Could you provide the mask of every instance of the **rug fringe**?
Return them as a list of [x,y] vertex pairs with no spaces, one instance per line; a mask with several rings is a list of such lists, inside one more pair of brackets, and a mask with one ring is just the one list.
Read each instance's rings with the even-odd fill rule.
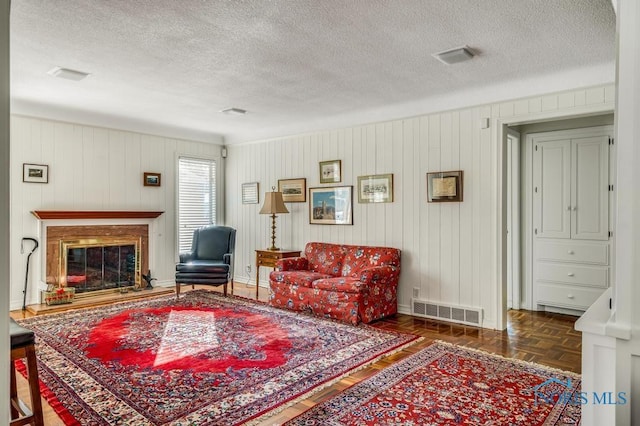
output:
[[[383,358],[391,356],[426,339],[423,337],[417,337],[416,339],[399,346],[389,352],[377,356],[355,368],[322,384],[311,390],[261,415],[242,424],[248,426],[254,426],[278,414],[296,404],[329,387],[343,379],[361,370],[370,366]],[[355,385],[361,381],[359,381],[345,389],[345,390]]]
[[519,359],[506,357],[502,355],[490,352],[483,350],[460,345],[444,341],[439,339],[432,342],[446,346],[458,348],[481,354],[487,355],[504,359],[524,366],[528,366],[542,368],[550,372],[554,372],[560,374],[566,375],[575,378],[581,379],[581,375],[577,373],[572,372],[544,365],[537,363]]

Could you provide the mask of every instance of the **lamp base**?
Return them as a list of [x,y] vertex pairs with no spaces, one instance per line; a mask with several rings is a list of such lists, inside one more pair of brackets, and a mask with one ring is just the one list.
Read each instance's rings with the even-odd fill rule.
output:
[[273,251],[277,251],[281,249],[274,246],[271,247],[266,250]]

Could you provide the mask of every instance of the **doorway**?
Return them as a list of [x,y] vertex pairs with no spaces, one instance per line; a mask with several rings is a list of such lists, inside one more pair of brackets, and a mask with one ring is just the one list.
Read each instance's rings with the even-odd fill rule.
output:
[[[614,125],[614,113],[605,113],[600,115],[541,121],[533,121],[514,124],[503,123],[505,158],[503,186],[505,193],[504,199],[505,234],[504,238],[505,262],[503,269],[506,292],[505,309],[515,309],[536,310],[537,307],[533,300],[533,235],[534,231],[533,220],[533,159],[534,147],[528,138],[529,134]],[[565,313],[578,314],[580,312],[558,310]]]

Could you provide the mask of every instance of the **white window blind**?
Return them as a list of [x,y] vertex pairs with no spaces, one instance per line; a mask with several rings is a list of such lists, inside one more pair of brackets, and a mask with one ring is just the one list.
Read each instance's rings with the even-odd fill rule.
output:
[[178,210],[179,252],[190,251],[194,230],[202,226],[216,223],[216,164],[214,160],[180,157],[178,167]]

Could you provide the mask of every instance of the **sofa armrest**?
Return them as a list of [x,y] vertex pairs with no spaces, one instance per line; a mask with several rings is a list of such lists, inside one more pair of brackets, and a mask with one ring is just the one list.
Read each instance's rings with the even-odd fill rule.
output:
[[181,252],[179,255],[180,264],[181,263],[187,263],[193,260],[194,260],[194,254],[196,254],[192,251],[188,251],[190,252]]
[[307,259],[303,257],[292,257],[288,258],[281,259],[276,261],[275,270],[278,271],[286,271],[305,270],[309,270]]
[[385,265],[383,266],[377,266],[363,269],[360,273],[360,281],[366,284],[382,283],[386,283],[396,281],[396,284],[401,269],[395,266]]

